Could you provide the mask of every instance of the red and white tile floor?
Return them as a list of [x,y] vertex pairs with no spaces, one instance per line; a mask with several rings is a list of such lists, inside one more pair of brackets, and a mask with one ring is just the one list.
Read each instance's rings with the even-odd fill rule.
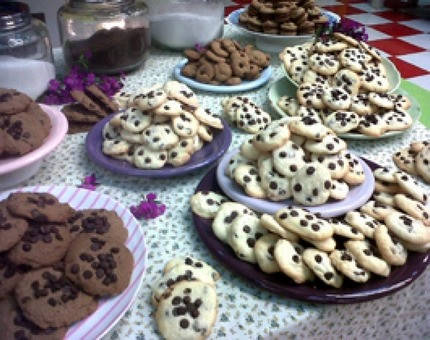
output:
[[[315,0],[318,5],[330,11],[337,13],[342,16],[356,21],[365,25],[369,38],[369,44],[380,50],[382,55],[388,58],[396,65],[402,76],[404,78],[430,91],[430,8],[426,6],[417,7],[408,9],[396,9],[384,7],[376,9],[371,6],[369,1],[363,0],[344,0],[340,1],[332,0]],[[249,2],[243,0],[241,1],[232,1],[230,9],[234,9],[238,8],[237,4]],[[401,3],[401,0],[389,0],[389,3]],[[426,18],[419,17],[424,13],[426,14]]]

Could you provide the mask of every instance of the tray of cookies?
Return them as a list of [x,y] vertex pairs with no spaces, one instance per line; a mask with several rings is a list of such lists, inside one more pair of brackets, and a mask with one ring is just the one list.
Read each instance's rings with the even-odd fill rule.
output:
[[148,88],[140,89],[132,95],[123,95],[127,100],[123,111],[109,116],[97,123],[87,136],[86,141],[86,147],[89,157],[98,165],[114,172],[127,175],[159,178],[163,178],[187,173],[208,165],[214,162],[225,153],[231,142],[231,132],[226,122],[206,108],[201,107],[195,94],[187,85],[176,81],[168,81],[165,85],[158,84]]
[[16,189],[0,194],[0,212],[4,218],[0,224],[0,274],[0,295],[0,326],[6,338],[11,338],[18,333],[27,338],[34,333],[47,337],[75,339],[102,337],[120,319],[137,296],[147,265],[147,250],[140,224],[125,206],[105,195],[84,189],[61,186],[38,186]]
[[[345,304],[368,301],[388,295],[407,286],[423,273],[429,262],[430,231],[428,227],[429,219],[420,210],[428,197],[405,198],[417,187],[411,189],[404,186],[391,205],[382,203],[378,192],[363,205],[336,218],[326,218],[296,206],[283,207],[273,214],[260,214],[241,203],[229,200],[217,181],[216,169],[211,169],[201,181],[190,201],[195,229],[204,243],[214,256],[228,268],[258,286],[289,298],[318,303]],[[380,170],[375,176],[384,174],[383,168],[368,160],[364,160],[373,171]],[[397,179],[404,181],[401,174]]]

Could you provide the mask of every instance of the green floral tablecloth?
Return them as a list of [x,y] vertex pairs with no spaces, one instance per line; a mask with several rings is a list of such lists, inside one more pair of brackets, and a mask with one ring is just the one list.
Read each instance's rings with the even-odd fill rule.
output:
[[[197,185],[208,169],[203,169],[192,174],[170,179],[153,179],[119,176],[95,166],[87,157],[84,146],[85,134],[77,134],[66,138],[60,147],[45,160],[39,173],[23,185],[29,185],[53,183],[58,184],[79,185],[85,175],[95,172],[101,185],[96,189],[129,206],[134,204],[149,192],[157,193],[158,199],[167,205],[167,212],[157,219],[141,222],[149,251],[147,272],[138,298],[126,314],[104,338],[109,339],[155,339],[159,337],[153,318],[154,310],[150,303],[150,287],[159,277],[165,262],[172,257],[185,254],[191,254],[206,261],[218,269],[222,276],[217,286],[219,301],[218,317],[211,338],[240,339],[270,339],[303,338],[326,339],[421,339],[430,338],[430,270],[428,269],[408,287],[390,296],[365,303],[350,305],[323,305],[304,303],[273,294],[257,287],[239,277],[216,260],[208,251],[195,232],[191,217],[189,199]],[[350,149],[383,165],[392,165],[391,156],[397,150],[408,145],[413,140],[430,140],[430,130],[420,123],[416,123],[411,129],[398,137],[369,141],[348,141]],[[180,54],[153,49],[150,57],[143,68],[127,76],[125,89],[129,90],[159,82],[164,82],[170,78],[174,65],[183,58]],[[274,75],[267,85],[245,94],[257,103],[268,109],[266,99],[267,91],[273,82],[283,76],[278,57],[273,55]],[[196,92],[204,107],[221,111],[220,101],[224,95]],[[246,135],[235,129],[231,148],[237,147]],[[226,35],[245,41],[250,40],[226,27]],[[59,72],[64,70],[60,52],[55,52]]]

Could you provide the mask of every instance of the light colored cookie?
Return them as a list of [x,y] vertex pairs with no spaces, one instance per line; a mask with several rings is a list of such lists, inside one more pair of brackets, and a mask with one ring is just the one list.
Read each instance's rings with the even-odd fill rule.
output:
[[377,220],[380,221],[384,221],[385,217],[393,211],[392,207],[379,202],[374,200],[370,200],[360,207],[360,211],[365,214],[372,217]]
[[250,161],[257,161],[258,159],[262,154],[254,145],[253,140],[254,142],[254,136],[250,138],[243,141],[240,147],[240,154]]
[[271,151],[283,145],[288,139],[289,141],[290,133],[288,126],[288,119],[283,119],[277,120],[272,122],[263,130],[256,135],[253,140],[253,145],[261,152],[266,152]]
[[[152,117],[151,115],[140,110],[136,108],[132,107],[133,108],[128,108],[125,112],[119,115],[119,122],[122,128],[127,131],[134,133],[138,133],[142,131],[149,126],[152,122]],[[115,124],[115,119],[112,123]],[[118,116],[114,116],[114,118],[116,117]]]
[[332,155],[311,154],[311,161],[313,162],[317,161],[318,162],[329,170],[332,179],[341,179],[348,173],[350,169],[349,165],[349,161],[346,156],[348,154],[344,152],[340,152],[340,153]]
[[400,131],[405,130],[411,127],[413,123],[413,120],[410,114],[406,111],[399,108],[395,110],[384,113],[382,116],[385,121],[387,125],[387,131]]
[[276,220],[272,215],[266,214],[262,214],[260,217],[260,222],[261,226],[265,228],[269,231],[283,238],[293,242],[298,242],[300,238],[296,234],[291,232],[287,229],[283,228]]
[[175,267],[179,265],[186,265],[195,271],[201,271],[211,276],[214,281],[219,281],[220,275],[212,266],[201,260],[195,258],[191,256],[182,256],[173,258],[166,263],[163,270],[163,274],[166,274]]
[[348,47],[348,45],[345,41],[337,40],[330,39],[328,40],[320,40],[315,43],[313,47],[318,52],[324,53],[335,52],[339,52],[343,50]]
[[140,144],[141,142],[141,134],[139,133],[133,133],[124,129],[122,129],[120,133],[120,137],[124,140],[132,144]]
[[332,251],[336,248],[336,242],[333,237],[331,237],[324,240],[314,240],[303,238],[302,239],[307,242],[314,246],[316,248],[324,252],[326,252],[328,253]]
[[235,117],[236,126],[246,132],[255,134],[266,128],[267,125],[271,123],[271,118],[270,114],[260,108],[256,106],[252,106],[249,104],[243,104],[236,110]]
[[348,160],[349,170],[345,175],[343,178],[344,181],[351,185],[358,185],[364,182],[365,180],[365,174],[362,166],[360,162],[356,156],[348,152],[344,154],[347,160]]
[[296,98],[294,98],[287,96],[283,96],[281,97],[280,97],[277,103],[280,109],[290,116],[296,116],[299,108],[299,104]]
[[428,195],[425,190],[421,187],[417,181],[412,178],[409,174],[402,172],[398,172],[394,174],[394,176],[401,189],[412,197],[424,204],[426,204],[428,199]]
[[381,222],[370,216],[364,213],[357,211],[348,211],[344,218],[347,223],[354,227],[362,233],[369,238],[373,238],[373,233],[374,235],[375,228],[382,224]]
[[366,240],[350,240],[345,243],[346,248],[354,257],[359,265],[365,269],[369,271],[378,275],[386,277],[390,274],[391,270],[391,266],[385,261],[379,257],[375,255],[377,250]]
[[154,109],[158,107],[164,103],[167,99],[167,94],[162,89],[158,89],[154,90],[150,89],[149,91],[143,92],[142,92],[137,95],[133,99],[137,106],[141,111],[146,111]]
[[211,191],[199,191],[192,196],[190,200],[191,210],[196,214],[204,218],[214,218],[218,211],[221,204],[226,202],[229,200],[225,196]]
[[199,102],[197,97],[193,91],[185,84],[181,83],[177,81],[167,81],[163,88],[169,97],[172,97],[187,105],[195,107],[199,107]]
[[271,155],[267,155],[260,158],[258,162],[258,169],[261,180],[261,186],[265,192],[267,198],[272,201],[279,201],[287,199],[291,197],[290,180],[285,176],[281,174],[274,169],[273,162]]
[[299,59],[292,61],[292,62],[288,70],[288,72],[290,76],[293,80],[299,84],[303,82],[303,77],[305,72],[308,68],[308,60],[304,59]]
[[424,146],[422,150],[420,151],[416,157],[416,169],[418,174],[428,183],[430,183],[430,145],[426,145],[428,146]]
[[305,154],[301,147],[291,141],[287,141],[286,143],[272,152],[273,160],[273,165],[276,170],[281,174],[289,178],[294,177],[299,169],[305,164],[305,159],[304,161]]
[[388,126],[385,120],[382,116],[375,114],[370,114],[363,116],[360,122],[358,127],[358,131],[365,135],[373,137],[379,137],[384,134],[387,130]]
[[234,178],[237,184],[238,184],[243,188],[247,195],[257,198],[266,198],[266,194],[264,190],[261,185],[261,178],[259,174],[257,166],[244,164],[239,164],[234,172]]
[[343,283],[343,276],[338,273],[331,263],[329,256],[324,252],[316,249],[310,248],[306,248],[303,253],[303,259],[307,266],[325,283],[336,288],[340,288]]
[[354,47],[350,47],[345,49],[339,53],[339,60],[343,68],[357,73],[363,71],[363,64],[365,63],[366,59],[365,54],[359,49]]
[[391,265],[400,266],[406,263],[408,253],[406,248],[402,244],[399,240],[391,236],[390,235],[386,226],[382,225],[375,228],[374,238],[379,251],[386,262]]
[[[113,117],[108,123],[107,122],[103,128],[102,135],[105,140],[109,140],[118,139],[120,136],[120,132],[122,129],[120,122],[119,124],[115,126],[111,124]],[[116,117],[117,115],[113,116]],[[119,117],[118,120],[119,122]]]
[[102,151],[104,154],[112,156],[113,155],[126,154],[130,147],[130,143],[122,139],[117,138],[115,139],[107,139],[103,141],[102,146]]
[[329,256],[331,262],[335,268],[343,274],[350,279],[355,282],[364,283],[368,281],[371,276],[370,272],[366,270],[359,266],[356,260],[352,254],[346,250],[339,250],[335,249]]
[[169,124],[159,124],[155,125],[151,125],[142,132],[141,142],[150,148],[155,151],[161,151],[170,149],[176,145],[179,141],[179,138],[173,130]]
[[397,183],[397,181],[394,176],[394,173],[398,171],[397,170],[392,168],[385,167],[381,167],[376,169],[372,172],[377,180],[390,183]]
[[335,235],[338,235],[349,239],[356,240],[364,240],[365,236],[359,231],[354,227],[345,222],[345,221],[334,218],[329,220],[329,222],[331,225],[333,229]]
[[392,94],[390,94],[390,98],[393,100],[395,109],[399,109],[408,110],[411,106],[412,104],[408,97],[402,94],[396,93]]
[[308,62],[309,68],[320,74],[327,75],[333,75],[339,70],[340,64],[334,55],[330,54],[326,54],[314,53],[309,57]]
[[314,119],[308,117],[304,117],[297,120],[292,120],[289,125],[290,131],[298,135],[311,139],[316,140],[320,140],[327,135],[331,133],[331,130],[324,125]]
[[200,123],[197,130],[197,135],[204,141],[210,143],[213,139],[213,135],[212,128],[209,126],[202,123]]
[[318,84],[310,83],[302,83],[298,88],[296,93],[298,102],[302,105],[315,108],[316,109],[324,109],[326,106],[322,98],[323,92],[326,87],[322,85]]
[[155,115],[176,116],[177,116],[183,112],[184,112],[182,105],[179,101],[172,99],[167,99],[164,103],[156,108],[152,111]]
[[416,163],[416,153],[412,151],[409,147],[400,150],[396,152],[393,156],[393,160],[397,167],[402,170],[410,174],[415,175],[417,174]]
[[361,84],[359,76],[354,72],[350,70],[346,69],[341,69],[334,75],[332,83],[333,87],[341,88],[347,92],[351,97],[357,96]]
[[415,141],[410,144],[410,150],[415,153],[417,154],[423,150],[426,146],[430,145],[430,141]]
[[333,110],[345,110],[349,108],[351,103],[351,97],[349,93],[344,89],[340,87],[333,87],[331,88],[327,88],[323,90],[322,98],[327,107]]
[[413,217],[422,221],[425,225],[430,226],[430,209],[425,205],[418,201],[407,196],[403,194],[396,194],[394,197],[394,202],[397,207],[404,212],[409,215]]
[[359,115],[365,115],[374,113],[376,110],[375,106],[370,103],[367,93],[362,93],[357,95],[351,99],[351,104],[349,109]]
[[258,239],[254,247],[255,256],[257,261],[258,265],[262,271],[269,274],[281,272],[278,264],[274,257],[274,251],[277,241],[281,238],[277,235],[273,234],[267,234]]
[[332,185],[330,189],[330,194],[329,192],[330,197],[337,200],[341,200],[346,198],[349,192],[349,185],[345,182],[341,180],[332,179]]
[[202,123],[217,129],[223,129],[223,125],[221,119],[210,111],[211,110],[207,108],[205,109],[201,107],[198,107],[194,112],[194,116]]
[[403,192],[403,191],[400,186],[396,183],[393,183],[377,180],[375,182],[375,189],[376,191],[390,194],[395,194]]
[[164,150],[158,151],[154,150],[145,145],[143,145],[136,148],[134,152],[134,165],[139,168],[146,169],[160,169],[166,164],[167,160],[167,151],[162,151]]
[[324,118],[324,122],[326,126],[327,126],[337,134],[341,134],[346,133],[357,128],[359,124],[360,120],[359,116],[355,112],[349,111],[336,111]]
[[337,154],[341,151],[346,149],[347,145],[345,141],[333,134],[329,134],[323,138],[319,141],[311,140],[307,140],[304,145],[304,149],[312,153],[317,154]]
[[410,216],[400,212],[394,211],[387,216],[384,221],[388,229],[396,236],[402,240],[415,244],[419,245],[424,244],[430,242],[430,228],[426,227],[421,220],[416,219]]
[[382,192],[376,191],[375,191],[372,196],[375,201],[377,201],[386,205],[393,206],[395,206],[396,205],[394,201],[394,195]]
[[375,105],[380,108],[391,110],[394,108],[394,102],[389,94],[385,93],[369,92],[368,95],[369,102]]
[[179,115],[172,118],[172,126],[174,131],[177,135],[181,137],[186,138],[192,137],[197,134],[198,127],[199,125],[199,121],[195,118],[193,114],[186,112],[184,112]]

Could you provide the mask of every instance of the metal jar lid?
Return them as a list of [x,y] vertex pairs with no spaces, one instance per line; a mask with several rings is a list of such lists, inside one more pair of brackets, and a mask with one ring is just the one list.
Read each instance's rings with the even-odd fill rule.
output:
[[9,2],[0,2],[0,31],[9,31],[14,29],[21,28],[26,26],[31,25],[31,16],[28,5],[23,3],[17,2],[7,1]]

